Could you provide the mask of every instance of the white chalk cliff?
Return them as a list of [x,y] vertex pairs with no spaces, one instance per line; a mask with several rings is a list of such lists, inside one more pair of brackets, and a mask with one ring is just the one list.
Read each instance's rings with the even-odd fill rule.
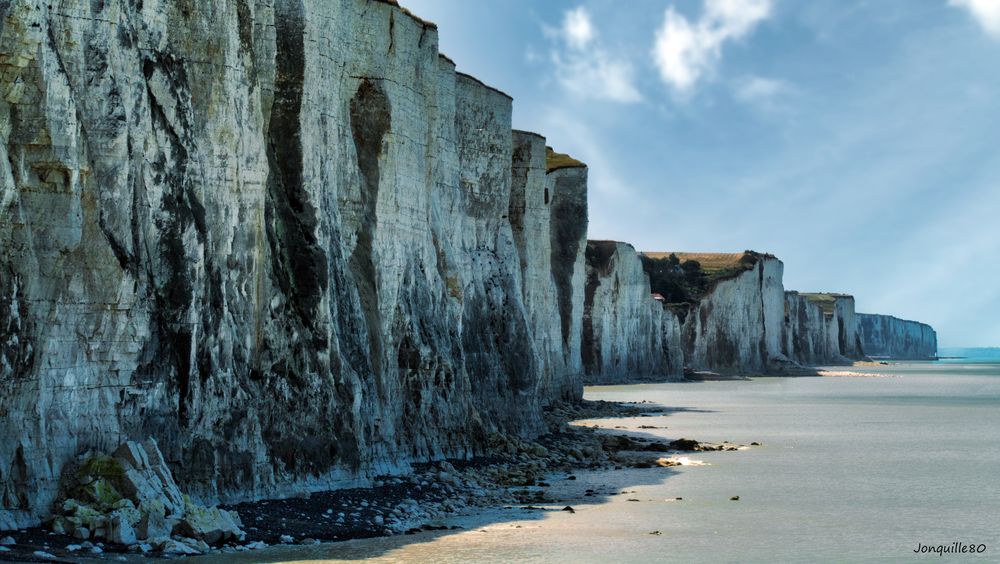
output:
[[682,377],[684,358],[680,326],[677,316],[661,302],[652,298],[649,279],[633,247],[629,244],[611,241],[588,241],[587,248],[586,306],[583,321],[583,362],[588,383],[599,384],[622,383],[647,379],[665,380]]
[[412,460],[473,455],[492,431],[532,435],[540,429],[541,409],[550,401],[581,396],[579,355],[586,220],[585,168],[544,176],[553,212],[523,233],[538,249],[518,244],[510,219],[512,151],[511,98],[461,73],[438,52],[437,29],[387,2],[340,0],[50,3],[24,0],[0,5],[0,518],[8,527],[34,522],[52,506],[64,465],[85,450],[108,451],[127,439],[155,438],[184,490],[206,500],[242,499],[356,483],[374,474],[405,471]]
[[932,327],[923,323],[900,319],[889,315],[857,314],[860,340],[865,354],[875,358],[884,358],[904,360],[925,360],[937,358],[937,335]]
[[845,294],[803,293],[789,291],[785,293],[785,314],[783,332],[782,351],[788,359],[804,365],[841,364],[851,362],[861,357],[853,297]]
[[[45,2],[0,2],[0,529],[31,525],[53,510],[64,473],[83,452],[110,453],[120,445],[153,439],[178,487],[200,502],[235,501],[361,484],[377,475],[407,472],[413,462],[482,454],[493,432],[529,436],[542,432],[545,407],[582,397],[582,382],[677,377],[683,368],[752,372],[788,357],[811,363],[834,348],[851,357],[853,303],[836,312],[836,331],[810,309],[801,323],[786,321],[781,261],[754,253],[752,267],[715,281],[682,320],[650,296],[649,282],[631,246],[603,243],[587,264],[587,167],[547,149],[540,135],[511,131],[511,97],[460,72],[438,50],[438,30],[388,0],[236,0]],[[872,342],[896,342],[892,324],[861,333]]]
[[736,274],[714,281],[709,291],[686,316],[682,329],[686,365],[694,370],[749,372],[762,372],[773,362],[782,357],[781,336],[784,313],[783,263],[772,255],[752,253],[753,262],[751,267]]

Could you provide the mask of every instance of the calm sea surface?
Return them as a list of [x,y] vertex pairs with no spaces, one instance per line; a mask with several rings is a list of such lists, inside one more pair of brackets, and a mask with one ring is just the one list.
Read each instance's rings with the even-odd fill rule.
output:
[[[261,552],[245,559],[277,561],[332,561],[371,558],[387,562],[635,562],[668,561],[738,562],[961,561],[976,559],[1000,562],[1000,364],[957,361],[856,368],[886,375],[882,378],[761,378],[750,381],[687,383],[588,388],[588,399],[654,402],[677,410],[661,416],[599,422],[668,438],[687,437],[709,442],[764,443],[762,447],[741,452],[699,453],[692,456],[711,465],[665,469],[580,473],[577,481],[554,480],[554,490],[573,500],[576,513],[493,509],[461,521],[468,529],[441,535],[430,534]],[[987,546],[982,556],[913,554],[917,545],[950,545],[955,542]],[[578,498],[586,487],[609,493],[600,497]],[[638,430],[639,425],[667,428]]]

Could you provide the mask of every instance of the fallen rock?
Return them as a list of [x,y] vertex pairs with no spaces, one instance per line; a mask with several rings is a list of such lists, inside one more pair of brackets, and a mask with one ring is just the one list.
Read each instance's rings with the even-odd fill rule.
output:
[[241,529],[242,525],[238,514],[234,511],[229,511],[214,507],[209,508],[193,503],[185,496],[186,503],[183,517],[175,528],[175,533],[201,540],[211,545],[226,541],[233,538],[242,538],[245,534]]
[[732,501],[738,501],[740,500],[740,496],[733,496],[729,499]]
[[135,544],[137,541],[136,533],[132,523],[132,516],[118,510],[110,519],[110,526],[107,537],[110,541],[118,544],[129,545]]
[[179,523],[179,519],[173,518],[167,518],[165,514],[165,506],[160,500],[148,500],[141,503],[139,509],[141,516],[136,528],[136,532],[139,538],[155,538],[169,536],[175,526]]
[[165,554],[188,555],[198,555],[203,553],[196,548],[186,543],[174,539],[168,538],[158,545],[158,549]]
[[50,521],[51,530],[58,533],[72,533],[77,539],[102,538],[118,544],[133,545],[141,540],[167,538],[174,534],[192,538],[196,548],[202,552],[208,550],[199,544],[217,544],[234,538],[242,540],[245,536],[238,514],[215,507],[206,507],[192,501],[180,491],[154,440],[141,442],[129,441],[119,446],[112,456],[89,453],[83,456],[66,481],[68,498],[58,505],[62,512]]
[[120,445],[113,455],[122,466],[123,474],[119,482],[121,493],[140,505],[144,502],[155,501],[163,504],[166,515],[181,513],[185,507],[185,500],[170,471],[155,440],[150,439],[141,443],[130,441]]
[[670,449],[674,450],[691,451],[697,451],[701,445],[698,441],[690,439],[681,438],[670,442],[669,445]]
[[569,506],[565,506],[562,510],[563,511],[571,513],[575,513],[575,509],[573,507]]

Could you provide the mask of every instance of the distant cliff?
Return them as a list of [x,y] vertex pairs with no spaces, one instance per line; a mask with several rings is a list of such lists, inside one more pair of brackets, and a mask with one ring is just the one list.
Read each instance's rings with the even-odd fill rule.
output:
[[807,293],[788,291],[785,295],[785,314],[783,330],[782,351],[789,360],[805,365],[838,364],[851,362],[861,357],[854,297],[843,294]]
[[583,325],[583,360],[586,382],[597,384],[623,383],[648,379],[666,380],[683,376],[684,356],[680,326],[677,316],[660,301],[653,299],[648,278],[633,247],[625,243],[609,241],[588,241],[586,253],[587,271]]
[[742,373],[764,372],[776,360],[782,358],[781,343],[784,312],[783,263],[773,256],[749,251],[744,253],[645,253],[647,271],[670,282],[658,261],[670,260],[672,254],[680,263],[676,268],[683,272],[684,265],[696,261],[704,275],[704,282],[698,283],[695,277],[686,277],[684,290],[687,306],[683,314],[681,331],[685,366],[693,370],[703,370]]
[[904,320],[885,315],[857,314],[861,345],[865,354],[874,358],[884,358],[906,360],[923,360],[937,358],[937,335],[932,327],[920,322]]

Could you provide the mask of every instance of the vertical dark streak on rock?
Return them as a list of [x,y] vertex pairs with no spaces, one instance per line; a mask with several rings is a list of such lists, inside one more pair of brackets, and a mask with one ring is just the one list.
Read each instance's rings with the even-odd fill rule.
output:
[[388,33],[389,37],[388,54],[392,54],[394,52],[395,38],[394,29],[395,31],[395,22],[394,11],[390,9],[389,14],[389,28]]
[[305,16],[302,1],[278,2],[275,6],[276,43],[274,100],[269,123],[267,150],[269,169],[267,184],[266,220],[272,257],[272,269],[279,287],[286,296],[302,325],[314,331],[314,344],[321,347],[324,336],[315,331],[316,310],[328,285],[327,256],[317,240],[318,219],[316,210],[303,183],[303,152],[301,134],[301,114],[305,66],[304,39]]
[[839,350],[840,354],[845,354],[847,351],[847,343],[845,321],[841,315],[838,315],[838,338]]
[[564,346],[568,346],[572,321],[572,299],[573,293],[572,282],[575,265],[580,246],[586,240],[587,218],[586,204],[579,201],[572,193],[574,181],[570,178],[560,177],[556,179],[555,196],[552,205],[550,227],[551,261],[557,296],[561,325],[562,338]]
[[[182,426],[189,424],[188,414],[192,399],[191,375],[192,369],[191,360],[196,347],[189,315],[195,304],[194,277],[184,234],[192,225],[202,246],[206,244],[207,228],[204,208],[195,196],[188,172],[189,156],[188,147],[192,145],[188,116],[190,109],[186,104],[188,88],[183,65],[168,54],[158,54],[155,59],[147,59],[143,65],[151,118],[157,132],[163,134],[167,143],[150,166],[157,183],[164,187],[162,202],[163,216],[156,220],[162,235],[159,246],[161,260],[166,264],[166,278],[156,285],[154,318],[167,352],[174,360],[173,365],[176,369],[178,396],[178,419]],[[156,73],[161,73],[169,83],[177,110],[175,114],[180,131],[169,120],[150,83]],[[216,311],[202,312],[203,323],[212,325]],[[210,263],[206,268],[210,273],[213,267]],[[202,373],[202,380],[209,375]]]
[[[594,341],[593,304],[596,291],[600,284],[597,271],[588,269],[585,287],[585,298],[582,334],[582,344],[581,348],[582,362],[585,372],[589,374],[596,374],[600,372],[601,356],[599,344]],[[588,245],[588,265],[590,257],[590,249]]]
[[19,275],[15,272],[10,264],[0,265],[0,384],[6,379],[17,379],[30,374],[34,364],[34,348],[30,339],[34,333],[28,308],[28,301],[24,293],[23,283]]
[[102,208],[98,220],[100,228],[106,239],[122,270],[128,273],[135,279],[138,273],[138,263],[134,256],[121,242],[116,239],[114,234],[108,225],[105,214]]
[[582,361],[585,372],[589,374],[599,374],[602,369],[602,356],[601,343],[596,342],[594,336],[593,305],[597,289],[601,286],[601,278],[610,274],[611,270],[611,260],[616,251],[616,243],[609,241],[588,241],[585,250],[586,275],[581,349]]
[[240,42],[240,52],[246,58],[248,81],[251,89],[257,85],[257,74],[256,59],[253,48],[253,15],[250,10],[247,0],[237,0],[236,5],[239,38]]
[[367,326],[370,349],[371,369],[376,376],[381,374],[383,349],[376,276],[372,255],[372,246],[377,219],[375,211],[378,196],[380,177],[379,161],[382,153],[383,138],[391,126],[391,110],[388,98],[378,85],[366,79],[361,82],[350,104],[351,128],[363,184],[360,191],[361,207],[361,218],[356,244],[349,261],[350,269],[354,277]]
[[761,339],[758,343],[758,352],[761,361],[765,366],[769,361],[766,344],[767,339],[766,309],[764,299],[764,279],[765,261],[758,261],[754,268],[758,268],[758,293],[760,297],[760,310],[762,331],[762,335]]

